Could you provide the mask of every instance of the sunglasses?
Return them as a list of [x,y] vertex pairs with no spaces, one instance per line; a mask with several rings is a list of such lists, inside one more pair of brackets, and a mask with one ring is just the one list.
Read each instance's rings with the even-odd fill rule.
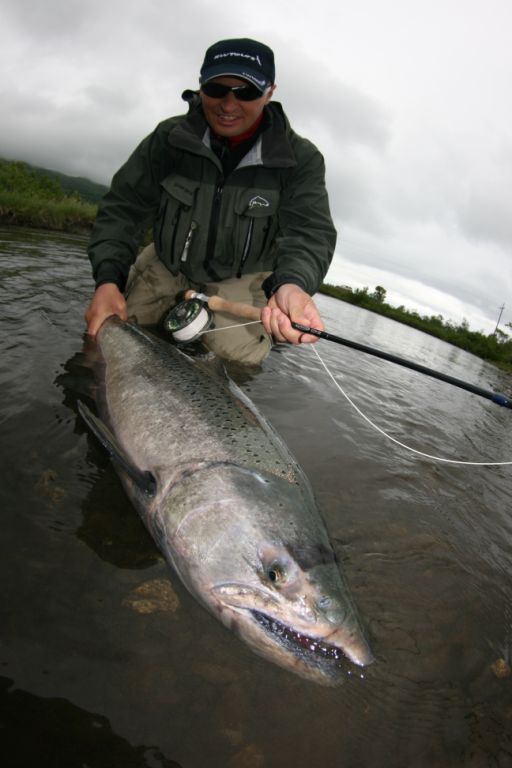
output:
[[239,86],[229,86],[218,83],[208,82],[201,85],[201,91],[210,98],[219,99],[224,99],[231,91],[238,101],[252,101],[260,98],[266,93],[261,91],[255,86],[251,84]]

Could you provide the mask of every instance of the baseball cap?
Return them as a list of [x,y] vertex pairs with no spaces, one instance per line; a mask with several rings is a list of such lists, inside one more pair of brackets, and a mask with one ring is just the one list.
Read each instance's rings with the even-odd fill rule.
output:
[[238,38],[219,41],[208,48],[200,72],[200,85],[213,78],[223,76],[231,76],[243,78],[256,86],[262,92],[274,83],[275,73],[274,55],[272,50],[264,44],[248,38]]

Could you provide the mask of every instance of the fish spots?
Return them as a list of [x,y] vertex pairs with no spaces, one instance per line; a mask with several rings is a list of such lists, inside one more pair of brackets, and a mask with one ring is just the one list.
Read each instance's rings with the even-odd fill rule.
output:
[[168,356],[173,358],[160,374],[167,379],[170,396],[174,399],[177,395],[181,400],[180,411],[187,414],[187,423],[193,423],[204,427],[204,439],[218,442],[223,449],[223,455],[249,468],[263,470],[275,476],[285,478],[289,483],[299,484],[294,464],[287,461],[279,441],[263,422],[243,393],[221,372],[216,372],[206,364],[194,362],[171,349]]

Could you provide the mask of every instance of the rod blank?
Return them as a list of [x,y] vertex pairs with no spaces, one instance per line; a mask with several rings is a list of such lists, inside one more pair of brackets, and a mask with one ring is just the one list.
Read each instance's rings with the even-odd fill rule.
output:
[[405,359],[365,345],[313,328],[292,322],[292,327],[299,331],[313,335],[326,340],[331,341],[394,363],[453,385],[477,395],[490,400],[498,405],[512,409],[512,403],[511,399],[502,394],[487,390],[427,367]]

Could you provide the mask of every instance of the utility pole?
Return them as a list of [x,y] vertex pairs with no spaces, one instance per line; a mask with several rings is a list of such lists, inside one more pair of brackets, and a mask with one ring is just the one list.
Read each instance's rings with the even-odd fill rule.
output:
[[502,314],[505,308],[505,307],[504,303],[500,308],[500,311],[497,323],[495,330],[493,334],[494,335],[496,336],[498,329],[499,324],[502,316]]

